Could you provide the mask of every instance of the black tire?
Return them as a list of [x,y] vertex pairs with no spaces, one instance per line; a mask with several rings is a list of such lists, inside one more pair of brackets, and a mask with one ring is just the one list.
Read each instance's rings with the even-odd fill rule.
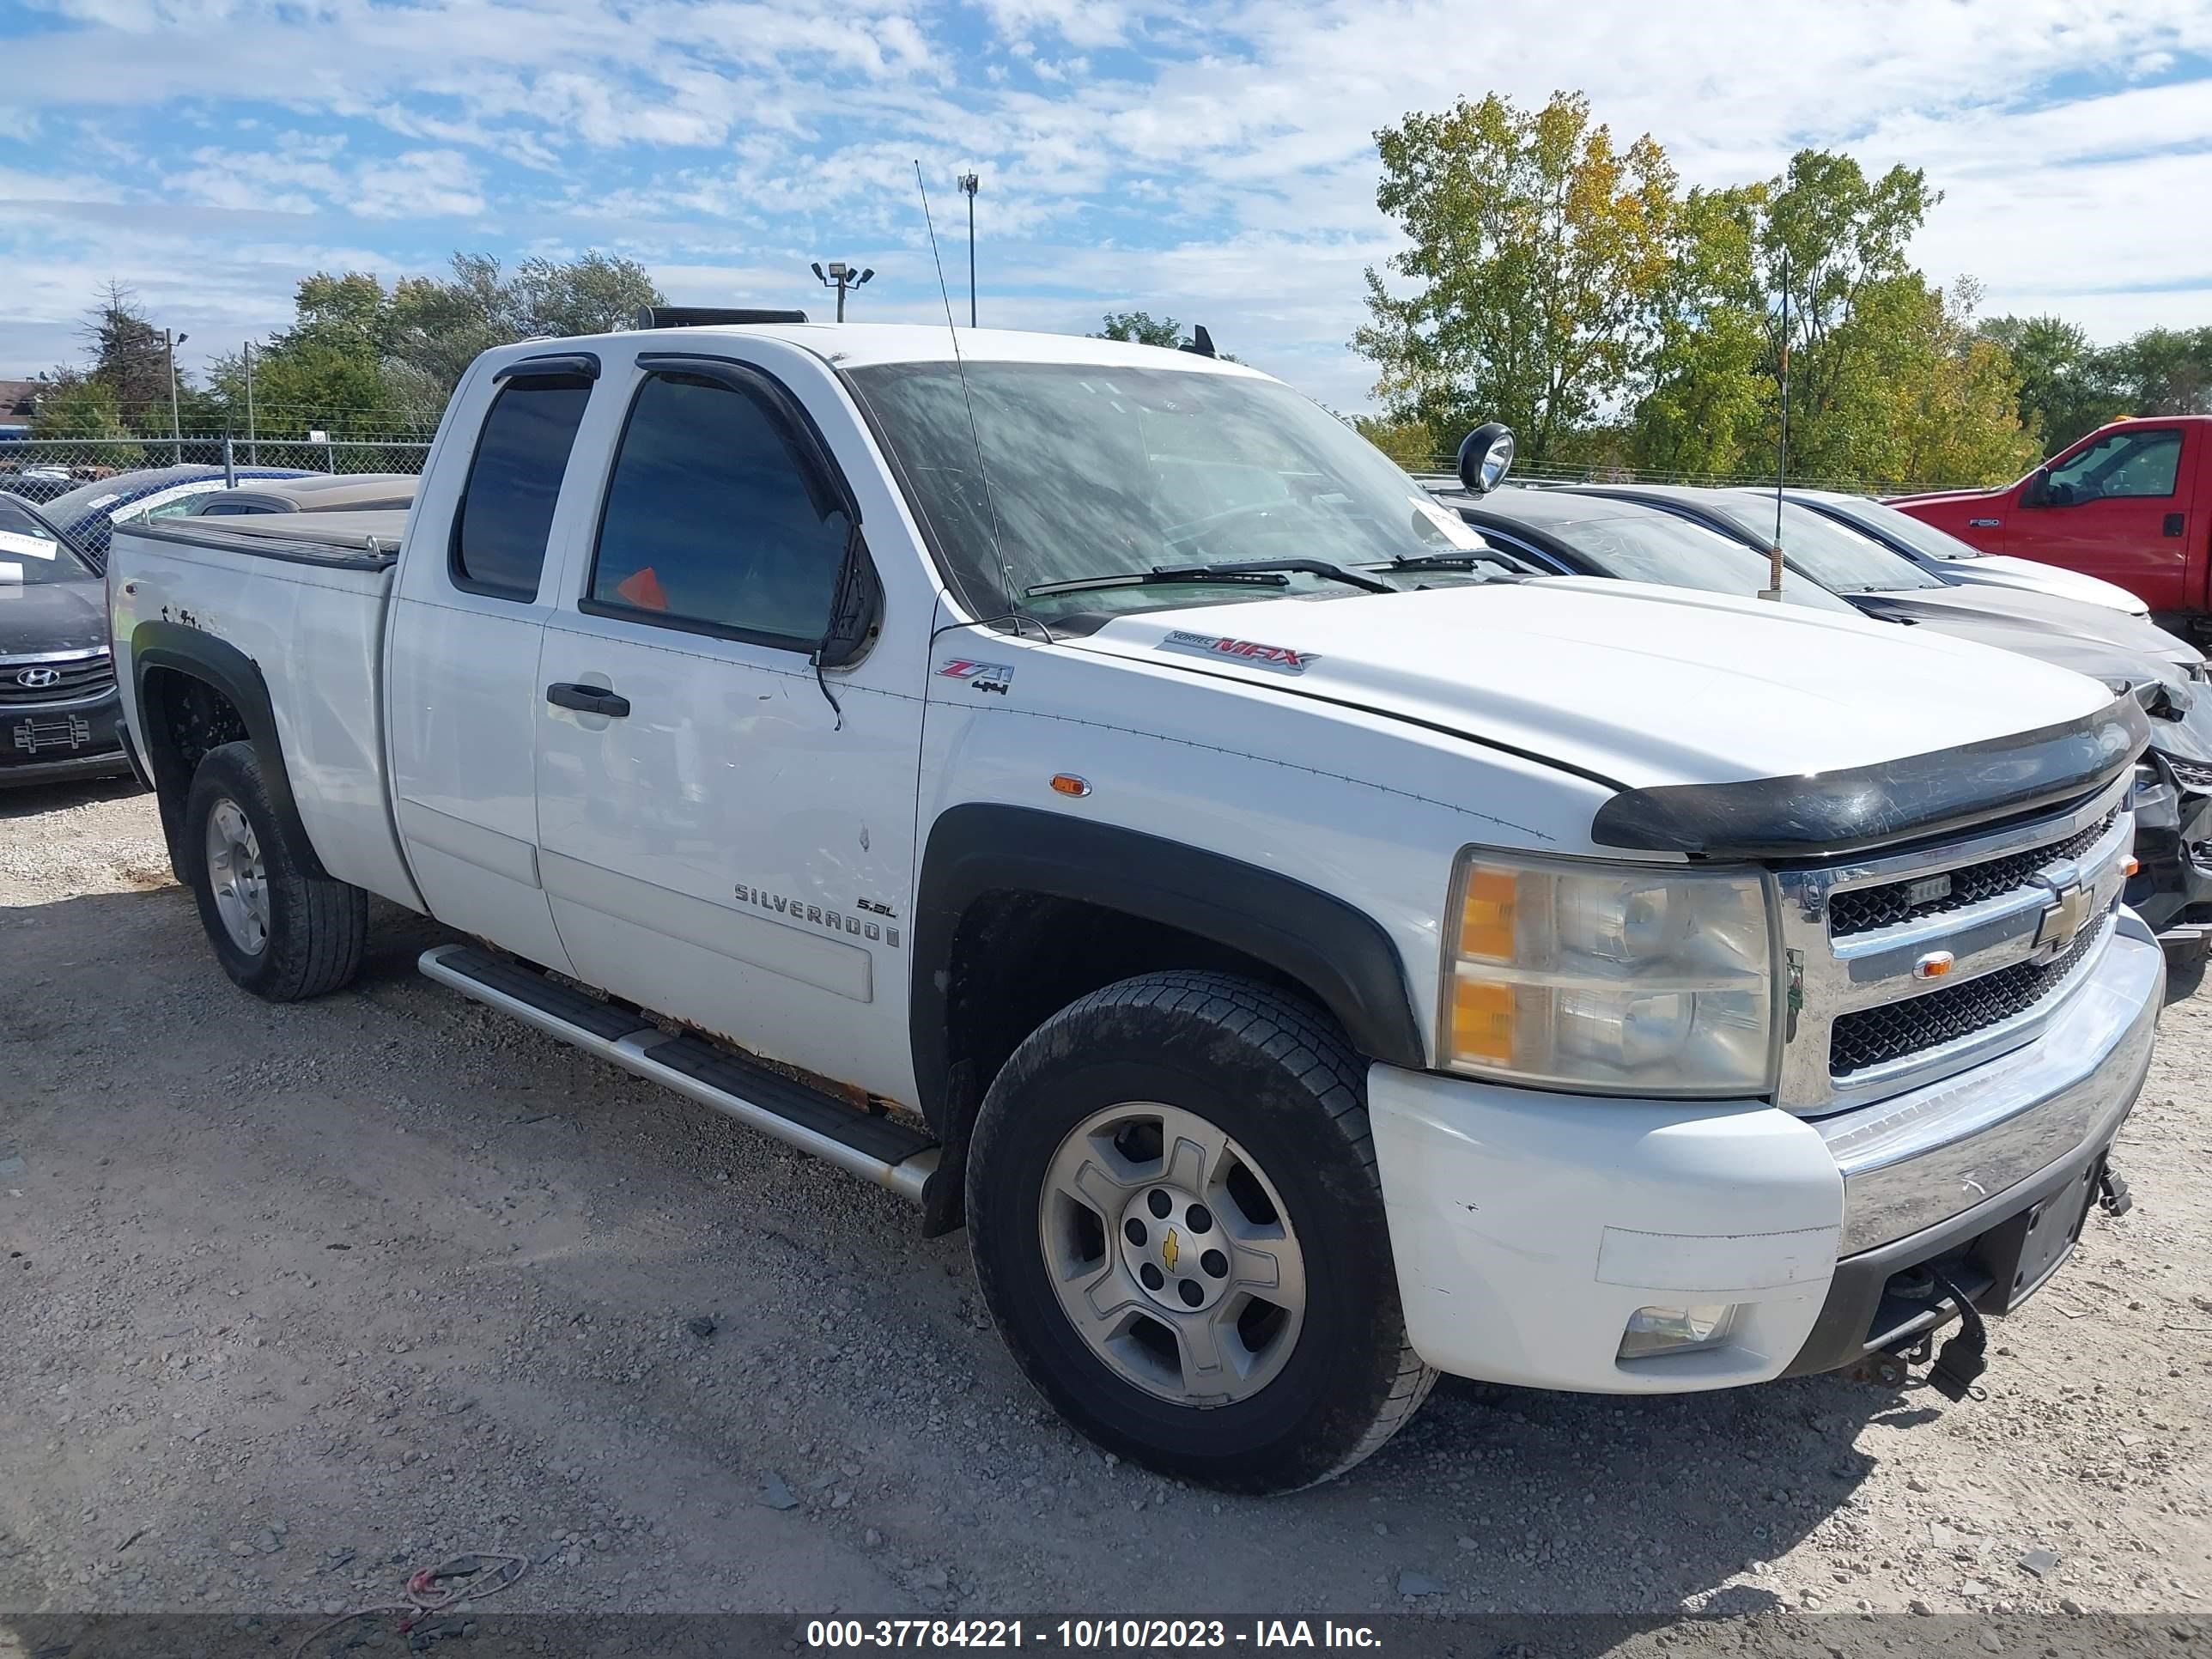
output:
[[[1249,981],[1215,972],[1148,974],[1109,986],[1063,1009],[1024,1042],[990,1088],[975,1124],[966,1165],[966,1212],[979,1283],[1003,1339],[1032,1384],[1073,1424],[1105,1448],[1165,1474],[1219,1489],[1258,1493],[1296,1491],[1340,1474],[1379,1448],[1419,1407],[1437,1375],[1408,1346],[1364,1096],[1364,1067],[1334,1024],[1314,1006]],[[1041,1238],[1048,1173],[1064,1139],[1094,1114],[1127,1102],[1159,1103],[1204,1118],[1255,1157],[1279,1192],[1306,1263],[1304,1320],[1278,1373],[1249,1397],[1203,1406],[1171,1401],[1131,1382],[1097,1353],[1061,1306]],[[1114,1218],[1102,1216],[1112,1250],[1121,1251]]]
[[[367,894],[356,886],[307,872],[308,857],[270,804],[258,754],[250,742],[232,742],[209,750],[194,773],[187,796],[180,846],[205,932],[226,973],[238,986],[270,1002],[289,1002],[325,994],[350,982],[360,968],[368,932]],[[234,805],[252,828],[265,873],[267,925],[259,949],[248,949],[234,939],[221,914],[206,853],[210,820],[225,802]]]

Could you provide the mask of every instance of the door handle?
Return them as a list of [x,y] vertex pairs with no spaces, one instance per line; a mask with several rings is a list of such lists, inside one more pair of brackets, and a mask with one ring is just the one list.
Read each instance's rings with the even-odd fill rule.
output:
[[556,683],[547,687],[545,695],[548,703],[577,711],[617,718],[627,717],[630,712],[630,704],[628,699],[607,689],[572,683]]
[[2180,538],[2185,532],[2185,514],[2179,512],[2166,514],[2163,521],[2163,536],[2169,538]]

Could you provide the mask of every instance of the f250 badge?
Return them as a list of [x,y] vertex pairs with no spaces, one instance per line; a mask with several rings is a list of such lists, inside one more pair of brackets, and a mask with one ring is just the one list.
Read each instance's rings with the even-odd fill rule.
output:
[[1318,653],[1224,636],[1214,636],[1183,630],[1168,632],[1157,648],[1231,659],[1285,674],[1303,674],[1319,657]]
[[1014,671],[1012,666],[954,658],[940,664],[936,671],[938,676],[965,682],[971,689],[980,692],[1007,696]]

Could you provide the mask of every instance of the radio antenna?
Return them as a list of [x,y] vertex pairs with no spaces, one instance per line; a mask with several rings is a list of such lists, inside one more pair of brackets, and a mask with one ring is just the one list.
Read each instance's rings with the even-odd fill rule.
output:
[[1781,254],[1780,343],[1778,365],[1780,402],[1780,422],[1775,492],[1775,531],[1770,550],[1770,585],[1761,597],[1778,601],[1782,597],[1784,568],[1784,485],[1787,470],[1790,396],[1790,253],[1785,245]]
[[1016,606],[1015,615],[1021,615],[1013,574],[1006,562],[972,398],[959,343],[920,162],[917,157],[914,162],[917,182],[947,322],[948,330],[970,429],[976,465],[989,519],[994,557],[999,564],[1008,599]]

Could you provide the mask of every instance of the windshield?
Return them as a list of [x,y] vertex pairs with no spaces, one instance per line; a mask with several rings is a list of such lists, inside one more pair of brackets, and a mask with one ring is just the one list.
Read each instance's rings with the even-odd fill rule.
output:
[[110,480],[97,480],[53,496],[46,502],[46,509],[57,524],[68,525],[104,507],[111,509],[149,488],[142,483],[118,483]]
[[[1836,593],[1889,592],[1947,586],[1946,582],[1867,537],[1796,502],[1784,502],[1782,538],[1787,562]],[[1721,498],[1717,492],[1709,505],[1765,546],[1775,532],[1775,509],[1770,497]]]
[[1923,556],[1943,561],[1984,558],[1984,551],[1911,515],[1878,501],[1854,499],[1821,503],[1818,510],[1865,526],[1876,533],[1914,549]]
[[[968,368],[966,397],[955,364],[931,362],[867,367],[851,371],[968,601],[985,616],[1019,607],[1046,617],[1311,593],[1351,597],[1357,590],[1311,573],[1289,573],[1279,586],[1179,584],[1032,596],[1040,585],[1207,563],[1302,558],[1358,568],[1483,549],[1481,539],[1349,427],[1275,381],[1198,370],[1073,364],[983,362]],[[1408,586],[1481,578],[1431,569],[1393,578]],[[977,477],[979,441],[988,485]]]
[[[1654,513],[1550,526],[1551,532],[1607,577],[1751,597],[1765,589],[1771,571],[1766,559],[1729,537],[1670,514]],[[1784,581],[1784,600],[1809,608],[1856,614],[1853,607],[1819,586]]]
[[6,496],[0,494],[0,587],[88,580],[94,574],[33,514]]

